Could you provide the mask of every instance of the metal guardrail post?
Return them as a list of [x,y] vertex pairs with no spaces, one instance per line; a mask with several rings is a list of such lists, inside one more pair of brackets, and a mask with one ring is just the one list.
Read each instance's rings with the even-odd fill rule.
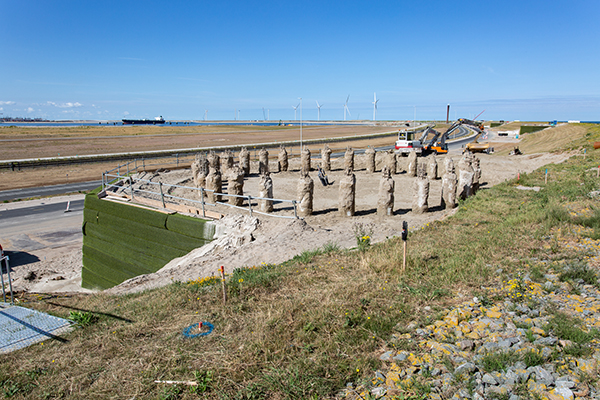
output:
[[298,217],[297,212],[296,200],[292,200],[292,202],[294,209],[294,216],[297,220]]
[[161,199],[163,208],[166,208],[165,204],[163,191],[162,182],[159,182],[159,184]]
[[247,196],[248,200],[248,203],[250,216],[254,215],[253,214],[251,205],[251,201],[252,197],[249,195]]
[[12,282],[10,274],[9,258],[6,255],[5,257],[5,263],[7,271],[9,285],[11,297],[11,304],[15,303],[14,302],[13,291],[12,285]]
[[[13,290],[12,285],[10,274],[9,257],[7,256],[3,256],[0,260],[0,273],[3,295],[3,300],[5,304],[6,302],[6,293],[4,281],[4,265],[6,268],[7,273],[8,277],[8,281],[10,290],[11,301],[11,304],[15,303],[14,302]],[[4,261],[4,263],[1,262]]]
[[201,192],[201,203],[202,207],[203,217],[206,217],[205,210],[204,190],[204,189],[205,188],[200,188]]
[[129,182],[129,183],[131,194],[131,198],[133,201],[134,197],[134,193],[132,185],[132,180],[130,177]]
[[4,259],[4,257],[3,256],[0,260],[0,275],[2,288],[3,296],[3,302],[6,303],[6,294],[4,280],[4,274],[2,262]]
[[178,167],[179,163],[179,155],[177,152],[176,157],[176,167]]

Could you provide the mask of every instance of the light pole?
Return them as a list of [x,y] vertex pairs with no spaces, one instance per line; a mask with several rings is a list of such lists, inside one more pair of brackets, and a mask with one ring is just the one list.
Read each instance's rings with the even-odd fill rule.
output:
[[302,137],[302,103],[302,99],[301,97],[299,98],[300,102],[300,139],[300,151],[304,150],[303,149],[303,147],[302,142],[303,144]]
[[416,104],[414,107],[414,118],[413,123],[414,121],[414,125],[416,128]]

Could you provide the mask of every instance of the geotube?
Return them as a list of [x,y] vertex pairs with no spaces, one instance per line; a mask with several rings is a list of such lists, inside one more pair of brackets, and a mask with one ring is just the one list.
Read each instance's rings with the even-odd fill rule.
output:
[[184,337],[190,338],[194,338],[204,336],[206,336],[212,332],[214,328],[213,324],[209,322],[201,322],[202,326],[204,327],[204,326],[208,327],[208,331],[195,334],[190,333],[195,329],[197,332],[200,324],[194,324],[184,329],[183,334]]

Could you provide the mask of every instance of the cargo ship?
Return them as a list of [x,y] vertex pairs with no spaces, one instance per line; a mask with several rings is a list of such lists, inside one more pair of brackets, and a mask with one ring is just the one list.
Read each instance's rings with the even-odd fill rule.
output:
[[166,122],[165,121],[161,115],[160,117],[156,117],[153,119],[122,119],[123,124],[133,124],[131,125],[140,124],[163,124]]

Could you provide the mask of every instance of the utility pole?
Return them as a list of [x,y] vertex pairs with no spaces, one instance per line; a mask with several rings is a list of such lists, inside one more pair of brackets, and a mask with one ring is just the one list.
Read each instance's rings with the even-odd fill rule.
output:
[[302,140],[302,107],[302,99],[300,96],[300,119],[300,149],[302,152],[303,148],[303,144],[302,146],[303,141]]

